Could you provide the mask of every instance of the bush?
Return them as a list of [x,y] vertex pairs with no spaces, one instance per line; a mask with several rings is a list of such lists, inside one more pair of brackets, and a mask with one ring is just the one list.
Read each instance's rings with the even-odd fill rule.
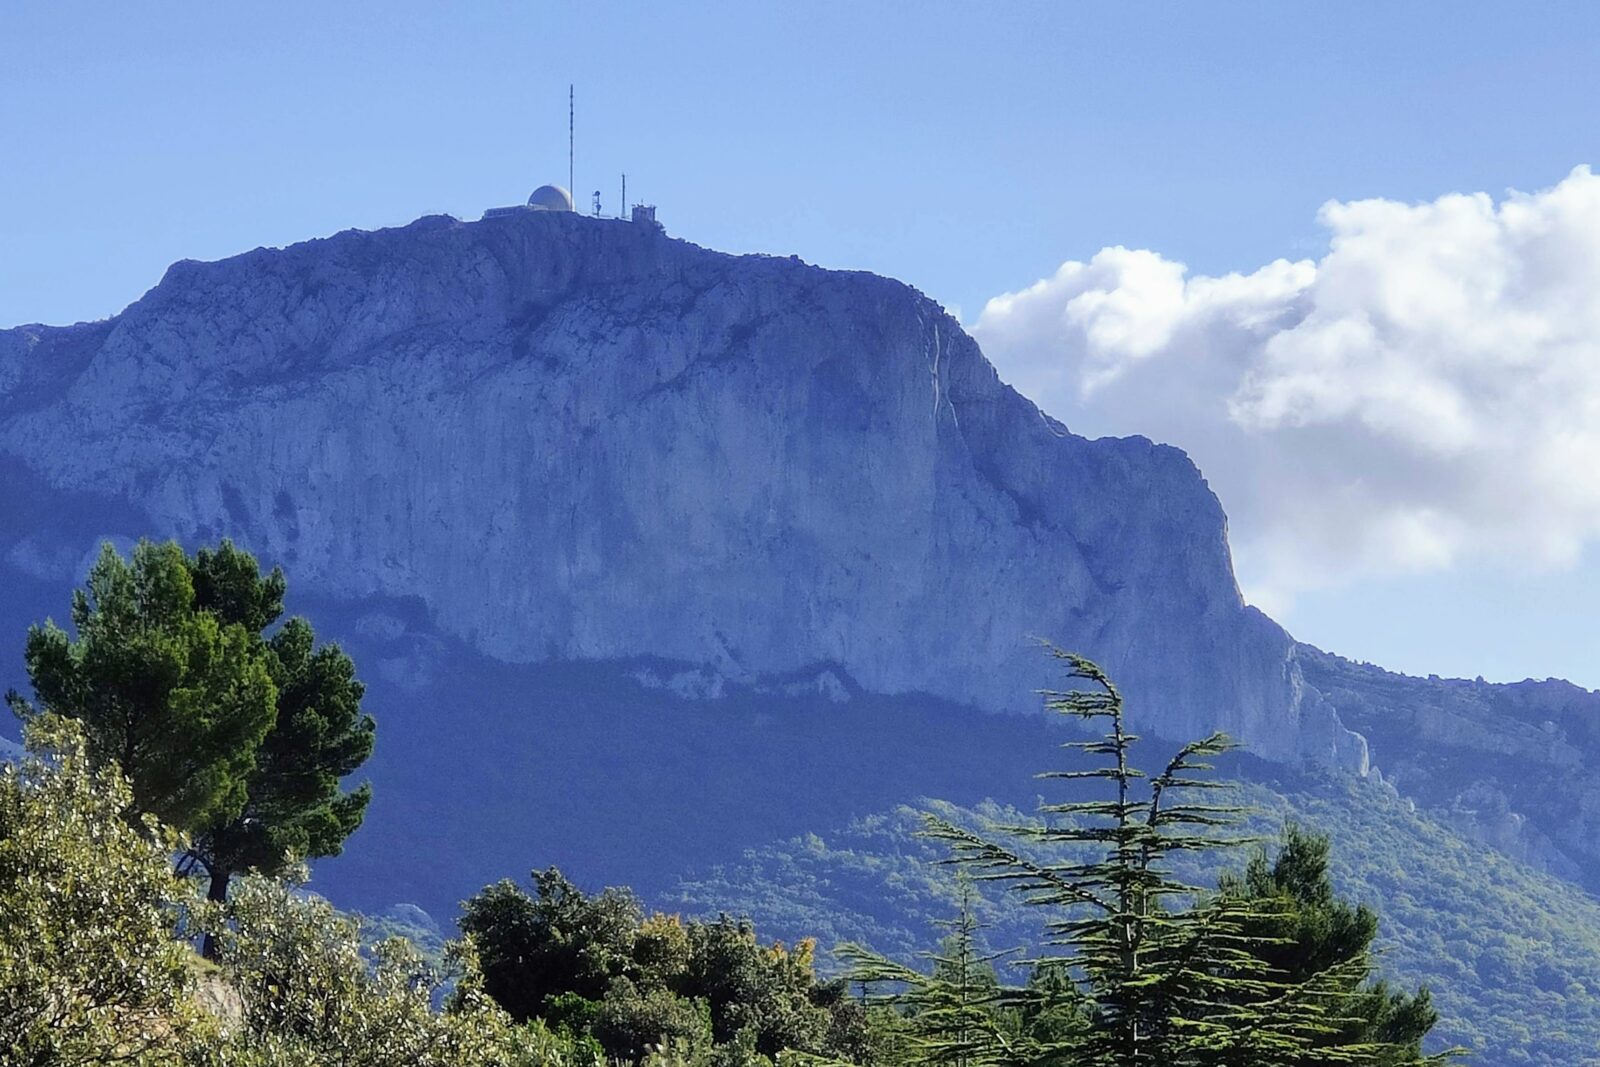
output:
[[149,1065],[190,1063],[216,1040],[216,1022],[196,1003],[196,960],[188,948],[173,937],[174,922],[195,901],[191,887],[174,877],[168,859],[182,843],[150,821],[131,823],[121,817],[133,802],[129,787],[115,769],[90,770],[80,728],[47,716],[28,727],[31,755],[19,765],[0,766],[0,1048],[7,1049],[7,1065],[97,1064],[115,1061]]
[[632,894],[615,888],[587,896],[553,868],[534,872],[531,894],[508,880],[488,887],[465,904],[462,927],[484,959],[485,989],[516,1020],[536,1019],[559,1032],[592,1034],[608,1056],[627,1062],[673,1060],[730,1067],[765,1063],[784,1052],[799,1052],[836,1060],[860,1058],[867,1048],[866,1011],[840,985],[819,983],[814,972],[814,943],[763,945],[748,922],[723,917],[711,922],[684,922],[676,916],[646,916]]
[[[359,923],[320,899],[299,894],[284,882],[253,876],[243,879],[221,913],[215,917],[219,966],[244,1001],[244,1031],[236,1043],[252,1062],[275,1064],[283,1057],[300,1064],[357,1064],[375,1067],[462,1067],[566,1064],[577,1062],[573,1047],[541,1026],[519,1027],[485,995],[472,946],[459,942],[447,946],[444,966],[432,965],[404,938],[387,938],[369,952],[364,947]],[[435,1009],[449,990],[446,1009]]]

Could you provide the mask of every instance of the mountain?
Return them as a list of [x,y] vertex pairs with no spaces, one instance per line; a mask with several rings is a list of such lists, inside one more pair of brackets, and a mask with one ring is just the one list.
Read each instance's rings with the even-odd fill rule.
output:
[[1343,718],[1371,741],[1385,779],[1460,831],[1511,856],[1600,890],[1600,781],[1590,772],[1600,751],[1600,695],[1558,679],[1492,685],[1480,679],[1413,678],[1346,660],[1301,644],[1298,657],[1306,679],[1336,707]]
[[[1600,696],[1557,681],[1506,685],[1399,676],[1307,647],[1243,602],[1232,576],[1223,510],[1183,452],[1139,438],[1084,440],[1005,385],[953,318],[903,283],[774,257],[720,255],[631,222],[516,211],[470,223],[439,217],[206,263],[182,262],[121,315],[99,323],[0,330],[0,685],[23,685],[19,651],[26,624],[64,611],[99,542],[157,535],[195,545],[229,536],[289,573],[292,607],[353,651],[379,723],[373,810],[343,857],[319,866],[316,884],[345,904],[378,910],[409,900],[442,917],[485,881],[556,862],[587,883],[632,882],[659,900],[682,898],[681,876],[923,796],[1030,806],[1024,778],[1062,733],[1039,715],[1036,690],[1057,682],[1034,637],[1094,656],[1120,681],[1141,732],[1178,740],[1220,727],[1243,739],[1268,775],[1312,764],[1340,789],[1399,790],[1393,805],[1361,808],[1360,827],[1417,804],[1428,828],[1498,849],[1512,869],[1574,894],[1580,926],[1600,882],[1600,787],[1586,771],[1600,753]],[[1411,827],[1385,846],[1390,868],[1433,863],[1444,839]],[[1374,879],[1379,906],[1404,915],[1415,897],[1402,881]],[[1466,949],[1443,940],[1428,949],[1465,967]],[[1510,915],[1483,937],[1524,938]],[[1495,921],[1483,908],[1458,914],[1462,924]]]
[[[113,320],[63,329],[25,327],[0,334],[0,450],[50,489],[101,495],[143,519],[98,533],[151,532],[193,543],[230,534],[327,597],[417,597],[444,632],[499,660],[522,663],[650,656],[681,665],[678,684],[714,686],[810,671],[884,694],[925,693],[992,711],[1032,710],[1038,673],[1033,634],[1099,657],[1151,711],[1150,728],[1176,736],[1222,726],[1267,755],[1361,766],[1364,745],[1302,681],[1292,640],[1242,601],[1231,574],[1222,509],[1182,452],[1141,439],[1079,439],[1004,384],[953,319],[910,287],[870,275],[822,270],[787,258],[722,256],[633,223],[549,212],[522,212],[465,224],[446,218],[171,268],[157,287]],[[68,578],[88,545],[27,533],[4,554],[39,577]]]

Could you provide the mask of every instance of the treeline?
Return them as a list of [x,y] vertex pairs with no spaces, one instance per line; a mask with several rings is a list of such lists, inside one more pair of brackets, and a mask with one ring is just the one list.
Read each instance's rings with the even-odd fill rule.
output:
[[[302,859],[336,855],[365,812],[371,792],[343,784],[371,752],[375,728],[351,659],[298,618],[282,621],[285,580],[228,543],[189,556],[176,545],[140,544],[128,560],[107,547],[72,605],[72,634],[49,624],[30,630],[25,663],[35,696],[8,695],[23,723],[30,758],[0,772],[0,1061],[6,1064],[481,1065],[724,1067],[811,1063],[890,1067],[929,1063],[1082,1067],[1404,1067],[1448,1060],[1422,1053],[1435,1017],[1426,991],[1395,990],[1374,978],[1375,914],[1337,899],[1327,875],[1328,841],[1295,829],[1215,886],[1186,885],[1169,873],[1175,856],[1239,847],[1239,816],[1207,762],[1229,746],[1220,735],[1194,742],[1146,776],[1115,685],[1089,660],[1056,652],[1076,687],[1046,702],[1091,728],[1074,765],[1039,776],[1099,787],[1097,797],[1044,805],[1040,823],[976,832],[929,817],[924,832],[944,845],[963,900],[940,947],[921,961],[889,960],[860,945],[839,946],[847,971],[819,977],[812,943],[764,943],[743,918],[691,919],[650,913],[625,889],[586,895],[553,868],[488,887],[462,905],[461,937],[433,956],[397,937],[370,943],[360,923],[302,889]],[[1043,943],[1005,954],[986,946],[969,901],[983,884],[1016,894],[1048,915]]]

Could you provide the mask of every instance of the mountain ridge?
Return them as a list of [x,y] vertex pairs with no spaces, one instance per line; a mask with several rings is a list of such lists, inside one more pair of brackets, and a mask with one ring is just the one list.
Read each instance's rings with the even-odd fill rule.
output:
[[[152,290],[108,323],[0,331],[0,449],[54,487],[138,504],[156,532],[191,542],[230,534],[338,596],[421,594],[449,631],[495,657],[519,662],[657,655],[746,680],[836,662],[862,687],[889,694],[924,691],[997,711],[1031,706],[1031,686],[1015,682],[1035,634],[1088,650],[1164,708],[1160,733],[1179,734],[1221,725],[1265,754],[1362,767],[1363,745],[1301,681],[1288,636],[1240,599],[1227,556],[1222,510],[1183,452],[1139,438],[1079,439],[1004,384],[954,319],[904,283],[767,256],[727,257],[622,221],[526,213],[468,224],[433,216],[391,231],[359,231],[207,264],[179,261]],[[453,523],[482,543],[452,559]],[[521,544],[546,550],[540,568],[517,565]]]
[[[1600,750],[1600,697],[1578,690],[1530,719],[1515,688],[1462,686],[1377,672],[1300,643],[1243,600],[1233,577],[1222,507],[1182,450],[1138,437],[1082,439],[1005,384],[957,322],[926,296],[895,280],[811,266],[792,257],[724,255],[623,221],[521,212],[473,223],[434,215],[388,231],[356,231],[213,262],[181,261],[124,313],[98,323],[0,330],[0,497],[16,501],[0,519],[0,580],[54,592],[56,614],[102,537],[172,536],[191,545],[231,535],[322,601],[415,601],[420,622],[399,623],[410,650],[382,660],[401,700],[451,641],[506,664],[647,661],[661,691],[697,699],[798,686],[831,703],[858,693],[931,698],[988,711],[1034,712],[1043,671],[1031,636],[1098,657],[1124,686],[1140,727],[1175,740],[1223,727],[1266,758],[1366,771],[1369,755],[1390,781],[1501,851],[1600,886],[1600,792],[1581,771]],[[391,612],[354,612],[342,639],[395,627]]]

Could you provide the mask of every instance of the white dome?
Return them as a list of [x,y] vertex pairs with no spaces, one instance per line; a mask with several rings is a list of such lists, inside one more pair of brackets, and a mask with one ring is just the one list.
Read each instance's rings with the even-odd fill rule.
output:
[[557,185],[546,184],[533,191],[528,200],[528,207],[540,210],[565,211],[570,212],[574,210],[573,198],[567,190]]

